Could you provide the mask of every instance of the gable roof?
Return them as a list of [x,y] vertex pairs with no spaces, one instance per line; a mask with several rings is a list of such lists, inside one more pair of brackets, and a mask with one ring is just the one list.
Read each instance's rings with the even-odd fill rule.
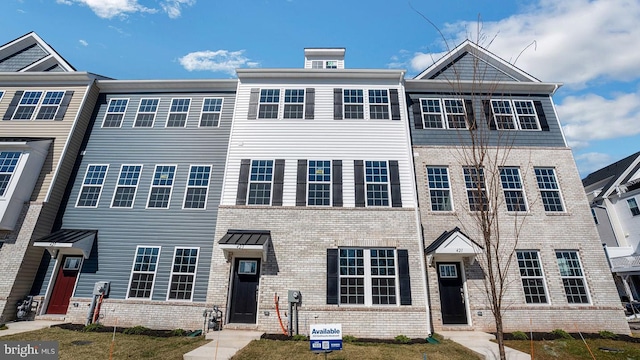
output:
[[48,44],[34,32],[30,32],[1,46],[0,47],[0,72],[70,72],[77,70],[70,64]]
[[603,186],[598,197],[593,200],[596,201],[606,197],[614,191],[616,187],[627,183],[630,179],[640,168],[640,151],[633,154],[616,162],[606,166],[588,175],[582,181],[583,187],[587,188],[592,185],[596,184],[600,182],[606,181]]
[[469,249],[466,250],[471,250],[475,251],[474,248],[483,249],[483,247],[474,241],[461,231],[459,227],[455,227],[455,228],[449,231],[445,231],[433,242],[425,249],[425,254],[430,254],[436,252],[447,240],[451,241],[456,239],[456,235],[459,235],[462,240]]

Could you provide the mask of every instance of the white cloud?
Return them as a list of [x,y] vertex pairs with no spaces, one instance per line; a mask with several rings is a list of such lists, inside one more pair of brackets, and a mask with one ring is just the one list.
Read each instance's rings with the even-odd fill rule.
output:
[[237,51],[219,50],[214,51],[208,50],[190,53],[178,59],[180,63],[187,71],[197,71],[206,70],[216,72],[225,72],[234,75],[236,68],[244,67],[254,67],[258,66],[258,62],[253,62],[243,56],[244,50]]
[[88,42],[82,39],[80,39],[79,42],[82,46],[86,46],[85,47],[89,45]]
[[110,19],[117,16],[120,17],[126,17],[128,14],[140,12],[145,13],[154,13],[158,11],[156,9],[148,8],[138,3],[138,0],[56,0],[57,3],[62,4],[70,5],[73,3],[77,3],[88,7],[98,16],[102,18]]
[[181,16],[182,6],[191,6],[195,4],[197,0],[166,0],[161,3],[161,6],[166,13],[167,13],[169,17],[173,19]]
[[583,177],[610,164],[616,161],[610,155],[602,153],[593,152],[589,152],[575,156],[576,163],[577,163]]

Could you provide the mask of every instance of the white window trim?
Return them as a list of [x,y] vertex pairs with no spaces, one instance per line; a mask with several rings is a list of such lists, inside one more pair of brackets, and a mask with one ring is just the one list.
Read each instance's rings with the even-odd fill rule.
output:
[[[110,208],[121,209],[130,209],[134,207],[136,197],[140,182],[140,178],[142,177],[142,172],[144,168],[143,164],[122,164],[117,178],[111,202]],[[140,172],[134,192],[133,196],[133,200],[130,207],[122,207],[118,206],[118,207],[113,206],[116,194],[119,187],[133,187],[129,185],[119,185],[120,176],[122,175],[122,171],[125,166],[140,166]]]
[[[101,126],[101,128],[112,129],[122,128],[125,118],[126,111],[127,111],[130,103],[130,99],[128,98],[111,98],[108,103],[106,109]],[[122,114],[122,119],[120,123],[120,126],[116,127],[110,127],[112,126],[107,127],[103,126],[105,125],[106,117],[110,114]],[[108,112],[109,108],[112,101],[116,101],[119,100],[124,100],[128,101],[123,112]]]
[[[284,92],[282,88],[277,88],[270,87],[266,88],[260,88],[258,93],[257,114],[256,118],[259,120],[279,120],[283,119],[284,113],[282,104],[284,100]],[[260,117],[260,109],[261,105],[277,105],[277,113],[276,118],[266,118]],[[278,102],[261,102],[261,94],[263,90],[278,90]]]
[[[245,203],[250,206],[271,206],[273,199],[273,189],[275,174],[275,159],[252,159],[250,163],[249,172],[249,176],[247,184],[247,193]],[[250,195],[251,191],[251,183],[270,183],[270,198],[268,204],[249,204]],[[253,165],[253,161],[272,161],[272,175],[270,181],[251,181],[251,172]]]
[[[471,204],[469,200],[469,191],[474,191],[478,188],[468,188],[466,182],[465,175],[466,177],[465,170],[466,168],[473,169],[475,168],[472,166],[462,166],[463,174],[463,181],[465,185],[465,193],[467,200],[468,205],[467,209],[471,212],[477,212],[482,210],[471,210]],[[486,174],[484,174],[484,167],[482,167],[477,170],[482,170],[483,175],[482,177],[483,183],[482,190],[487,198],[487,209],[490,210],[491,208],[491,203],[488,192],[486,183],[487,179]],[[479,205],[482,206],[482,203]]]
[[[447,125],[444,119],[444,114],[443,104],[440,98],[419,98],[419,102],[421,113],[421,119],[420,119],[422,123],[423,129],[447,129]],[[428,127],[425,125],[424,116],[427,115],[440,115],[440,124],[443,126],[439,128]],[[428,101],[437,101],[439,105],[440,109],[440,113],[432,112],[424,112],[424,108],[422,102],[423,100]]]
[[[182,128],[186,128],[188,123],[190,110],[193,102],[192,98],[183,97],[180,97],[176,98],[172,98],[169,104],[168,112],[167,117],[165,123],[165,128],[181,128],[177,126],[168,126],[169,119],[172,114],[185,114],[186,116],[184,126],[182,126]],[[171,108],[173,105],[174,100],[189,100],[189,104],[187,109],[186,112],[173,112],[172,113]]]
[[[198,119],[198,127],[209,128],[219,128],[222,118],[222,111],[224,107],[224,98],[222,97],[205,97],[202,101],[201,111],[199,116]],[[203,113],[204,114],[208,113],[206,114],[210,113],[214,114],[217,113],[219,114],[218,123],[216,126],[201,126]],[[204,110],[205,102],[207,99],[217,99],[221,100],[220,106],[220,110],[219,112],[213,111],[206,111]]]
[[23,151],[11,150],[8,149],[4,150],[0,150],[0,152],[21,153],[19,157],[13,172],[9,173],[10,172],[0,172],[0,174],[9,174],[10,176],[9,180],[5,188],[4,194],[0,193],[0,199],[10,199],[13,192],[11,189],[13,188],[12,184],[16,178],[16,174],[18,174],[17,178],[19,179],[24,167],[23,160],[25,156]]
[[[331,207],[333,203],[333,160],[320,160],[311,159],[307,160],[306,173],[307,179],[309,178],[309,161],[329,161],[330,177],[330,181],[311,181],[307,180],[306,190],[306,205],[313,207]],[[309,188],[311,184],[326,184],[329,183],[329,205],[319,205],[309,204]]]
[[[468,123],[469,119],[467,119],[467,110],[465,100],[462,98],[441,98],[441,109],[443,113],[442,121],[444,126],[443,129],[462,130],[468,129]],[[461,114],[457,113],[453,113],[449,114],[446,109],[445,101],[460,101],[462,105],[463,113]],[[465,127],[449,127],[448,115],[462,115],[465,121]]]
[[[11,120],[14,121],[53,121],[55,118],[66,93],[65,90],[35,90],[25,90],[20,99],[12,115]],[[34,110],[29,119],[15,119],[15,116],[21,106],[28,106],[20,104],[24,96],[28,92],[40,92],[42,93],[37,103],[32,106],[34,106]],[[40,110],[43,105],[46,106],[56,106],[57,108],[52,119],[37,119],[37,116]],[[62,92],[63,94],[59,104],[53,105],[49,104],[44,105],[43,102],[46,97],[48,93],[52,93],[53,92]],[[0,101],[4,95],[4,91],[0,91]]]
[[[365,207],[378,208],[392,207],[391,186],[391,178],[389,162],[386,160],[363,160],[364,183],[364,187]],[[367,182],[366,175],[367,164],[366,166],[367,161],[376,162],[384,162],[386,165],[387,175],[387,182]],[[387,184],[387,199],[388,205],[369,205],[368,202],[368,194],[367,196],[368,191],[367,189],[369,184]]]
[[[82,179],[81,186],[77,196],[75,207],[78,208],[98,208],[99,204],[107,177],[108,176],[109,164],[88,164],[83,178]],[[96,187],[94,186],[99,186],[100,190],[98,195],[98,199],[96,201],[96,206],[82,206],[78,205],[84,186]],[[101,185],[86,185],[84,183],[86,179],[89,169],[93,166],[106,166],[105,175]]]
[[[201,211],[207,209],[209,193],[210,190],[211,178],[213,170],[213,165],[203,164],[199,165],[190,165],[189,168],[186,179],[185,188],[182,204],[182,210],[196,210]],[[205,199],[204,208],[189,208],[185,207],[187,195],[189,188],[203,188],[207,190]],[[189,181],[191,172],[194,167],[209,167],[209,176],[207,180],[207,186],[190,186]]]
[[[343,121],[360,121],[369,119],[368,93],[368,89],[360,88],[354,87],[356,88],[343,88],[341,96],[343,101],[342,107]],[[363,94],[363,103],[354,103],[350,102],[348,104],[345,100],[345,91],[351,91],[354,90],[362,90]],[[361,105],[363,108],[363,118],[346,118],[346,105]]]
[[[152,299],[157,278],[157,273],[159,265],[161,253],[161,246],[137,245],[134,254],[127,289],[126,295],[125,299],[140,299],[144,300],[145,299],[149,300]],[[136,262],[136,258],[138,253],[139,248],[158,248],[158,261],[156,262],[155,271],[153,272],[154,276],[152,286],[150,290],[150,295],[148,298],[138,297],[131,297],[129,296],[131,288],[132,279],[135,271],[134,270]],[[147,271],[145,272],[141,271],[137,271],[137,273],[143,273],[147,274],[152,272]]]
[[633,200],[636,205],[635,208],[639,210],[640,210],[640,205],[638,202],[638,201],[635,196],[633,196],[626,199],[627,206],[630,212],[632,217],[639,216],[640,216],[640,214],[634,214],[630,202],[631,201]]
[[520,182],[520,187],[519,191],[523,194],[522,195],[524,201],[525,211],[515,210],[508,210],[506,202],[506,191],[516,191],[519,189],[505,189],[502,183],[502,178],[499,185],[501,186],[505,203],[505,207],[508,213],[529,213],[530,209],[525,191],[522,174],[519,167],[515,166],[503,166],[499,168],[500,173],[499,175],[501,178],[501,170],[507,168],[511,169],[515,169],[518,171],[518,175]]
[[[494,125],[495,125],[497,130],[510,131],[542,131],[540,123],[539,117],[535,108],[535,104],[533,100],[523,99],[511,99],[497,98],[495,99],[491,99],[490,102]],[[532,108],[534,112],[535,120],[536,118],[537,129],[525,129],[521,128],[520,120],[515,107],[515,101],[528,102],[532,103]],[[514,125],[514,129],[505,129],[499,128],[496,116],[493,105],[495,101],[501,101],[508,102],[511,109],[511,113],[512,121]]]
[[[453,199],[453,195],[451,187],[451,180],[449,168],[448,166],[430,165],[425,166],[426,182],[428,192],[429,200],[431,206],[429,211],[435,213],[451,213],[455,212],[455,205]],[[429,187],[428,172],[428,168],[444,168],[447,172],[448,182],[448,188],[436,188],[432,189]],[[431,190],[449,190],[449,201],[451,205],[451,210],[433,210],[433,203],[431,199]]]
[[[567,305],[572,306],[579,306],[592,305],[592,298],[590,294],[590,290],[588,285],[587,278],[584,267],[581,260],[580,251],[575,249],[571,250],[565,249],[556,249],[554,252],[554,256],[556,256],[556,265],[558,269],[558,274],[560,279],[560,283],[562,287],[565,301],[567,301]],[[575,252],[579,263],[582,276],[562,276],[560,270],[559,264],[557,262],[557,252]],[[566,290],[565,292],[564,284],[562,280],[566,278],[569,279],[582,279],[583,281],[588,302],[584,303],[569,303],[567,297]]]
[[[514,115],[516,119],[516,123],[519,130],[524,131],[542,131],[542,129],[535,105],[534,101],[533,100],[523,99],[512,99],[513,111]],[[531,103],[531,107],[533,111],[533,115],[535,118],[537,129],[524,129],[521,127],[520,116],[517,112],[516,109],[515,104],[516,100],[518,102],[527,102]],[[521,115],[524,116],[529,116],[527,115]]]
[[[282,105],[283,106],[279,106],[279,116],[280,114],[280,107],[282,110],[282,116],[278,119],[282,118],[284,120],[301,120],[305,119],[306,107],[307,93],[306,88],[284,88],[280,90],[283,95],[281,99]],[[302,117],[298,118],[284,118],[285,108],[287,104],[292,105],[302,105]],[[303,96],[303,103],[285,102],[286,95],[286,90],[302,90],[304,95]]]
[[[364,304],[356,304],[342,303],[340,300],[341,296],[340,289],[338,289],[338,300],[339,306],[354,307],[385,307],[400,306],[400,295],[398,271],[397,248],[379,247],[342,247],[338,249],[363,249],[364,271],[364,276],[352,275],[341,275],[338,267],[338,281],[339,285],[342,278],[359,278],[364,277]],[[395,272],[394,276],[383,276],[377,275],[375,276],[371,274],[371,249],[380,250],[393,250],[394,254],[394,266]],[[372,283],[372,277],[390,278],[394,278],[396,303],[394,304],[373,304]],[[338,256],[338,261],[340,260],[340,256]]]
[[[453,264],[438,264],[438,272],[439,278],[450,279],[455,279],[459,277],[459,275],[457,272],[457,267]],[[454,274],[452,275],[444,275],[442,269],[446,267],[452,269]]]
[[[141,98],[134,118],[132,127],[135,128],[153,128],[155,124],[157,117],[158,107],[159,109],[161,99],[159,98]],[[136,126],[137,119],[139,114],[153,114],[154,116],[151,126]],[[156,106],[156,110],[153,112],[141,112],[140,109],[143,100],[156,100],[159,102]]]
[[5,92],[4,90],[0,90],[0,101],[1,101],[5,93]]
[[[366,97],[365,102],[369,104],[367,104],[367,111],[365,114],[365,119],[370,120],[391,120],[392,115],[391,112],[391,104],[390,89],[386,88],[373,88],[371,89],[366,89]],[[386,103],[371,103],[369,100],[370,95],[369,91],[377,91],[375,90],[386,91],[387,99],[386,108],[387,106],[387,113],[388,117],[385,119],[375,119],[371,118],[371,106],[378,106],[376,105],[384,106]],[[366,117],[368,113],[368,118]]]
[[[168,284],[167,292],[166,297],[166,301],[187,302],[192,302],[195,291],[196,277],[199,263],[200,253],[200,247],[190,247],[176,246],[174,248],[170,274]],[[193,275],[193,281],[192,285],[191,296],[188,300],[186,299],[170,299],[171,287],[174,275],[183,275],[181,274]],[[178,249],[186,250],[191,250],[196,249],[197,251],[196,262],[194,272],[190,273],[174,272],[176,253]]]
[[[177,178],[178,168],[177,164],[158,164],[154,166],[154,171],[152,175],[150,186],[146,203],[145,209],[158,210],[163,210],[170,209],[171,198],[173,193],[173,189]],[[154,187],[165,188],[170,188],[169,196],[167,204],[167,207],[149,207],[149,201]],[[173,178],[171,186],[161,185],[154,185],[153,183],[157,169],[162,166],[174,167],[174,171]]]
[[[536,166],[533,168],[534,174],[534,178],[536,181],[536,186],[538,187],[538,191],[543,209],[546,214],[558,214],[565,213],[568,211],[561,188],[559,178],[556,167],[550,166]],[[537,177],[535,173],[535,169],[552,169],[554,174],[555,181],[558,188],[557,190],[549,189],[541,189],[537,180]],[[547,211],[544,208],[544,203],[542,197],[542,191],[557,191],[559,195],[562,207],[562,211]]]
[[[551,298],[547,284],[546,274],[545,273],[542,258],[541,260],[541,255],[539,250],[522,249],[516,249],[516,262],[518,261],[517,256],[517,252],[533,252],[537,253],[537,259],[540,266],[540,270],[542,275],[539,277],[533,276],[529,276],[523,277],[521,274],[520,277],[522,279],[534,279],[541,278],[542,280],[546,298],[547,302],[543,303],[526,303],[526,295],[524,292],[524,288],[522,282],[520,282],[520,287],[522,290],[524,303],[529,306],[551,306]],[[519,263],[518,265],[518,271],[520,271]]]

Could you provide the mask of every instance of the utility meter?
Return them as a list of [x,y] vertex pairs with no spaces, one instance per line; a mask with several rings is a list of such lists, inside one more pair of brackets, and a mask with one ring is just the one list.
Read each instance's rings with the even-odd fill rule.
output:
[[301,294],[299,290],[288,290],[288,299],[289,303],[301,303]]

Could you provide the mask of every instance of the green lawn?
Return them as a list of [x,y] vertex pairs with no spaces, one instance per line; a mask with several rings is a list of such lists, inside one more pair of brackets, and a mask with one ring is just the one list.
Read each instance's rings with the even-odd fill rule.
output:
[[[640,359],[640,344],[628,342],[603,339],[586,339],[587,345],[580,339],[575,339],[571,340],[546,340],[533,342],[534,347],[533,351],[535,360],[549,360],[553,359],[572,360],[593,359],[591,352],[597,360],[611,360],[618,359],[622,360],[635,359]],[[531,342],[526,340],[507,340],[504,345],[531,354]],[[600,348],[607,348],[612,349],[624,351],[617,353],[600,350]]]

